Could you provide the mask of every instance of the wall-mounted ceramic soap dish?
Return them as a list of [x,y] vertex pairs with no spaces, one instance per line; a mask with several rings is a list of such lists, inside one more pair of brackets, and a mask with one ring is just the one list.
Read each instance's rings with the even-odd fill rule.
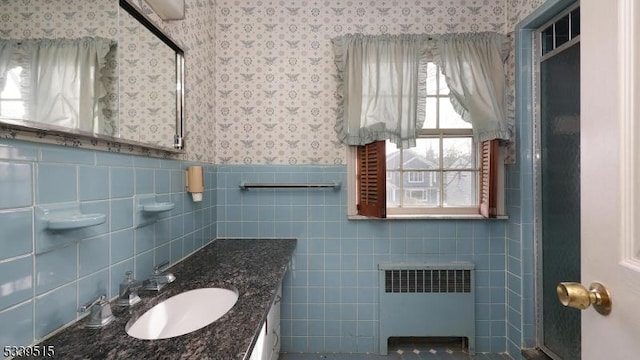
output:
[[163,212],[172,210],[175,206],[175,204],[171,202],[153,202],[155,203],[151,203],[142,205],[142,209],[144,212],[155,213]]
[[66,230],[77,229],[101,224],[105,222],[106,218],[106,214],[68,214],[70,215],[58,216],[51,216],[47,221],[47,228],[53,230]]
[[49,207],[41,207],[42,215],[43,213],[42,220],[46,221],[46,228],[50,230],[61,231],[78,229],[103,224],[106,220],[106,214],[93,213],[87,214],[81,212],[79,204],[70,204],[68,205],[60,205]]
[[152,224],[158,221],[162,214],[172,210],[175,208],[175,203],[171,202],[165,202],[157,201],[156,196],[152,194],[153,195],[140,195],[135,197],[135,226],[138,228]]

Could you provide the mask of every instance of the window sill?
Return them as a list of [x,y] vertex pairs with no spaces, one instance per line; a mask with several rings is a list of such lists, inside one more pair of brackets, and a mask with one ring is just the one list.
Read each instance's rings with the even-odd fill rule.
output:
[[493,221],[498,220],[508,220],[508,215],[501,215],[496,218],[487,219],[481,215],[469,214],[430,214],[428,215],[424,214],[420,215],[416,214],[417,215],[389,215],[385,218],[375,218],[359,215],[348,215],[347,218],[349,220],[379,220],[383,221],[388,220],[489,220]]

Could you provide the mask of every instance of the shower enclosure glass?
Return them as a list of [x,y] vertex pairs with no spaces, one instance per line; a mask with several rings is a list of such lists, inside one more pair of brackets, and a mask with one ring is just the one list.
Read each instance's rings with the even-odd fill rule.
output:
[[[562,281],[580,281],[580,45],[578,41],[566,42],[567,33],[554,29],[550,34],[563,42],[540,59],[540,90],[539,147],[540,161],[538,171],[538,198],[539,202],[538,237],[541,258],[542,280],[539,284],[542,292],[541,307],[542,333],[543,349],[553,356],[564,360],[580,359],[580,310],[562,307],[557,298],[556,285]],[[544,35],[549,32],[546,27],[541,33],[541,43],[549,42]]]

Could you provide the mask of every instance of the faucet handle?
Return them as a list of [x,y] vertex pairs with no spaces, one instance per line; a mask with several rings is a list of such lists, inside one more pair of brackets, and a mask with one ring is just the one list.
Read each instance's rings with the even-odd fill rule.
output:
[[91,328],[100,328],[105,326],[109,323],[115,319],[112,313],[109,302],[106,299],[106,295],[103,294],[97,297],[97,298],[83,306],[79,310],[79,312],[86,312],[90,310],[90,315],[86,318],[88,318],[86,325],[86,327]]
[[78,311],[83,313],[88,311],[88,310],[93,308],[94,306],[99,304],[102,305],[106,302],[106,294],[105,296],[104,294],[99,296],[95,299],[88,303],[82,306]]
[[132,306],[140,302],[141,300],[138,294],[138,289],[144,285],[144,282],[136,281],[133,277],[133,271],[125,271],[126,279],[120,284],[119,289],[119,296],[117,300],[117,305],[122,306]]
[[166,260],[165,261],[155,266],[153,270],[153,274],[156,275],[160,275],[163,270],[160,270],[169,264],[169,262],[170,261]]
[[173,282],[175,280],[175,276],[169,272],[165,272],[166,269],[162,269],[169,264],[169,260],[167,260],[159,264],[154,267],[153,274],[149,280],[148,284],[145,287],[146,290],[160,291],[163,287],[169,283]]
[[125,279],[124,283],[133,283],[135,280],[133,276],[133,272],[130,270],[125,272],[126,279]]

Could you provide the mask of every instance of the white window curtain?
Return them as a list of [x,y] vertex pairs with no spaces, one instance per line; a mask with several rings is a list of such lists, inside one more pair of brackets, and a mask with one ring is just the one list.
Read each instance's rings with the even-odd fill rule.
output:
[[[111,46],[116,43],[112,40],[90,37],[78,39],[47,39],[1,40],[2,49],[14,48],[14,52],[9,57],[9,65],[2,68],[0,74],[4,80],[8,71],[16,67],[22,67],[20,78],[20,87],[25,106],[26,120],[95,132],[102,132],[104,126],[101,117],[106,91],[104,87],[101,71],[105,64],[105,57]],[[0,57],[4,63],[5,56],[3,53]]]
[[441,67],[452,94],[450,98],[455,110],[467,121],[471,123],[476,141],[496,139],[510,140],[506,114],[506,85],[504,63],[508,48],[507,37],[501,34],[489,32],[485,33],[434,35],[421,34],[392,36],[388,35],[369,36],[360,34],[349,34],[332,39],[335,54],[338,82],[337,95],[339,100],[337,121],[335,127],[339,139],[346,145],[363,145],[378,140],[388,139],[400,148],[412,147],[425,119],[426,79],[426,67],[428,62],[434,62]]
[[506,103],[506,82],[504,62],[508,53],[508,40],[506,36],[496,33],[481,33],[469,34],[448,34],[437,37],[437,46],[434,50],[434,60],[441,67],[451,92],[451,101],[454,107],[464,120],[470,122],[472,126],[475,140],[479,142],[487,140],[499,139],[508,140],[512,137],[507,124]]
[[378,140],[388,139],[400,148],[407,148],[415,146],[415,140],[424,121],[425,115],[427,51],[427,38],[420,35],[397,35],[370,36],[359,34],[349,34],[332,39],[335,52],[335,62],[338,69],[339,86],[338,84],[339,112],[335,129],[341,141],[349,145],[363,145]]

